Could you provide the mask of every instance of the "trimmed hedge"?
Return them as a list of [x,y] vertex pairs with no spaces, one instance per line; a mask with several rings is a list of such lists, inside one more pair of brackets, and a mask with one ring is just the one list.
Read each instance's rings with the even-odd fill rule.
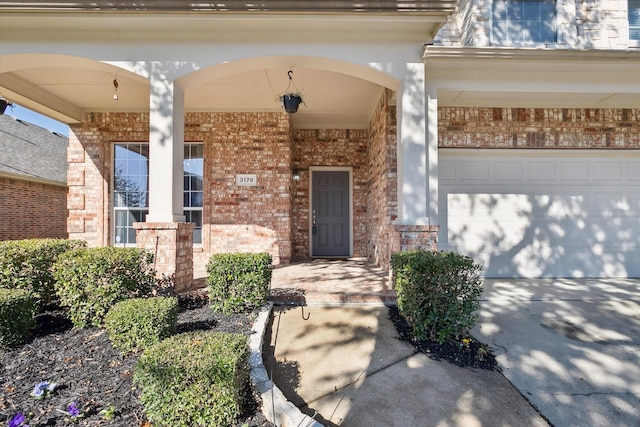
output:
[[482,291],[481,273],[483,268],[468,257],[451,252],[415,251],[406,251],[392,254],[391,258],[394,286],[397,293],[397,304],[400,312],[412,328],[414,337],[419,340],[430,339],[443,343],[466,335],[475,324]]
[[29,240],[5,241],[0,242],[0,288],[11,289],[23,289],[28,291],[36,298],[40,308],[51,302],[55,296],[54,280],[52,272],[52,267],[59,255],[73,249],[86,246],[86,242],[77,240],[49,239],[27,239]]
[[213,310],[226,314],[250,312],[266,304],[268,297],[272,274],[271,264],[273,259],[269,253],[229,253],[225,254],[216,254],[212,256],[206,266],[208,275],[207,282],[210,302]]
[[60,256],[54,266],[55,289],[62,305],[68,307],[69,318],[76,327],[84,327],[88,325],[101,326],[108,311],[116,302],[130,298],[149,296],[155,283],[155,276],[152,265],[153,255],[141,249],[135,248],[101,247],[99,248],[82,248],[66,252]]
[[104,327],[109,333],[110,339],[114,347],[125,354],[136,352],[157,343],[166,338],[175,334],[177,329],[177,314],[178,302],[176,297],[155,297],[153,298],[134,298],[118,302],[109,310],[104,320]]
[[6,348],[24,343],[29,338],[29,332],[36,327],[34,319],[37,309],[36,301],[33,295],[26,290],[18,289],[0,289],[0,348]]
[[148,418],[156,427],[168,426],[172,427],[189,426],[225,426],[235,425],[240,413],[242,402],[242,390],[248,380],[248,350],[247,339],[244,335],[214,332],[196,331],[173,336],[144,350],[134,370],[133,381],[141,391],[140,398]]

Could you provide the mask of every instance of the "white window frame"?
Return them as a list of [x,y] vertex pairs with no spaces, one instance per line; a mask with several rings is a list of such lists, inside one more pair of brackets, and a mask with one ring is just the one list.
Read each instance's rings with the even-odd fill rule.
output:
[[[117,241],[117,229],[116,224],[117,212],[128,211],[134,210],[144,212],[140,221],[144,222],[149,211],[148,203],[149,191],[149,157],[147,157],[147,170],[146,207],[141,209],[132,209],[126,206],[116,206],[116,193],[115,189],[116,175],[115,171],[116,165],[116,146],[122,146],[135,145],[140,146],[145,145],[149,147],[149,142],[114,142],[112,145],[111,189],[110,194],[112,210],[111,233],[113,246],[126,247],[136,247],[136,243],[127,241],[123,242]],[[192,211],[200,211],[202,220],[204,223],[204,214],[203,210],[204,202],[204,187],[202,193],[203,200],[202,207],[183,207],[183,212]],[[202,247],[202,224],[200,227],[201,238],[201,242],[197,243],[194,242],[194,247]],[[203,146],[203,143],[185,143],[185,148],[196,145]],[[183,166],[183,183],[184,181],[184,164]],[[204,151],[203,153],[203,164],[204,162]],[[203,174],[204,172],[204,164],[203,166]]]
[[[185,189],[183,184],[183,213],[187,216],[187,212],[200,212],[201,223],[199,228],[194,228],[194,240],[193,247],[202,247],[203,243],[203,232],[202,234],[204,219],[204,199],[205,195],[204,186],[204,143],[184,143],[185,151],[187,151],[187,149],[191,150],[191,147],[197,146],[201,147],[202,151],[202,191],[201,189],[202,197],[202,206],[198,207],[189,206],[185,206],[184,199],[184,193],[192,191],[189,189]],[[199,229],[200,236],[200,242],[196,242],[195,236]],[[186,172],[183,166],[183,183],[186,177],[184,172]],[[184,162],[190,159],[185,154],[184,158]]]
[[149,146],[148,142],[115,142],[112,146],[111,191],[110,195],[112,202],[112,210],[113,214],[111,224],[111,233],[113,246],[126,247],[136,247],[136,242],[127,242],[129,241],[122,242],[118,241],[116,221],[118,214],[117,212],[128,211],[134,210],[143,212],[141,220],[144,221],[149,210],[148,203],[149,177],[148,162],[149,160],[147,156],[147,169],[146,208],[132,209],[127,206],[116,206],[116,190],[115,192],[116,175],[115,171],[116,165],[116,146],[131,146],[135,145],[140,146],[144,145]]
[[[553,0],[554,6],[554,19],[553,17],[555,35],[553,41],[536,41],[532,40],[528,41],[513,41],[505,39],[499,39],[495,37],[495,26],[497,23],[495,17],[495,10],[496,0],[493,0],[491,4],[490,40],[490,45],[495,46],[522,47],[539,47],[556,46],[559,42],[559,27],[558,22],[559,14],[557,1]],[[543,0],[530,0],[532,2],[539,3],[543,2]],[[523,3],[529,0],[518,0],[519,3]],[[504,0],[506,4],[510,0]]]

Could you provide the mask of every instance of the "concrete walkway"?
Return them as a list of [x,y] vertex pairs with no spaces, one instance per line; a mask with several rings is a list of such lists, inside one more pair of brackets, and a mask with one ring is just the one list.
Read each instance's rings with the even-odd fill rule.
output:
[[396,293],[388,286],[389,274],[382,269],[367,263],[366,259],[353,258],[342,260],[335,260],[317,259],[278,267],[273,270],[271,285],[271,301],[277,304],[315,304],[334,305],[347,303],[386,304],[395,303]]
[[[366,305],[287,307],[274,309],[263,352],[266,367],[274,381],[291,401],[326,426],[545,426],[549,422],[557,427],[574,426],[640,427],[640,280],[626,279],[591,280],[542,279],[538,280],[487,280],[478,322],[472,334],[493,348],[503,373],[460,368],[443,361],[433,361],[399,340],[386,307]],[[346,280],[341,286],[346,290],[350,288]]]
[[387,307],[358,306],[332,307],[274,308],[271,334],[266,337],[263,353],[266,368],[273,380],[289,399],[304,412],[326,426],[528,426],[548,426],[546,422],[504,377],[498,372],[460,368],[447,362],[434,361],[422,354],[416,354],[414,348],[398,339],[395,327],[389,318]]

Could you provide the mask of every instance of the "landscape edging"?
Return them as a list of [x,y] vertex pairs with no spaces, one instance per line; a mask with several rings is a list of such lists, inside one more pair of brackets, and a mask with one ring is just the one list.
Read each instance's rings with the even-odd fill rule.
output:
[[324,427],[323,425],[307,415],[302,413],[295,405],[288,400],[281,391],[270,379],[263,363],[262,351],[266,330],[273,307],[271,302],[261,308],[252,327],[252,333],[249,338],[249,344],[250,354],[249,361],[251,381],[262,398],[261,410],[264,416],[279,427],[307,426],[312,427]]

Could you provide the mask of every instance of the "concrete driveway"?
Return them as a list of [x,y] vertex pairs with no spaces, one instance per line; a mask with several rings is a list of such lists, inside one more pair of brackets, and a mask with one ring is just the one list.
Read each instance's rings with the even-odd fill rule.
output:
[[477,326],[472,332],[475,337],[492,346],[506,378],[556,427],[615,426],[640,427],[640,280],[628,279],[487,279]]

